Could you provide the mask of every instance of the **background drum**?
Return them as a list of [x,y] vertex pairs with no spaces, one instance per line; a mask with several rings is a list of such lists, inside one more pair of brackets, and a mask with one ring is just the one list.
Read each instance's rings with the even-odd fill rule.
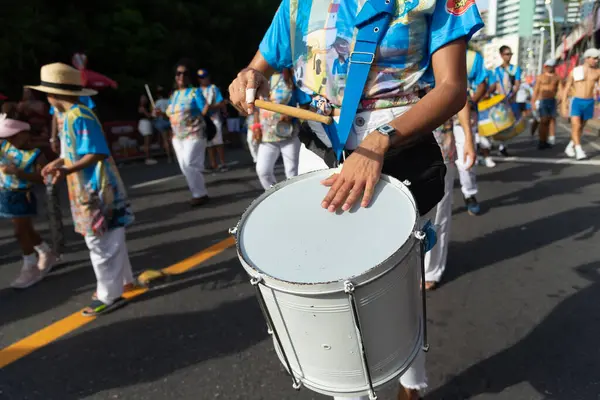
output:
[[525,119],[517,117],[511,105],[504,95],[499,94],[494,96],[489,99],[483,100],[478,103],[478,135],[484,136],[496,141],[506,141],[518,135],[524,131],[526,127]]
[[253,202],[231,233],[236,236],[238,256],[254,285],[280,360],[292,376],[295,389],[302,385],[317,392],[333,396],[353,396],[368,395],[376,399],[375,389],[396,378],[408,368],[426,340],[423,250],[424,233],[417,231],[419,217],[414,199],[406,186],[391,177],[383,176],[377,186],[372,206],[365,208],[355,207],[348,212],[330,213],[319,206],[328,189],[319,182],[331,174],[333,170],[321,170],[302,175],[276,185]]

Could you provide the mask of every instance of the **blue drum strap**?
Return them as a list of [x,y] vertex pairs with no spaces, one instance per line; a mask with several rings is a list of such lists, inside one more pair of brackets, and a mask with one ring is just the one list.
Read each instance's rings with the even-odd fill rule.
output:
[[396,1],[386,0],[367,0],[358,14],[355,26],[358,30],[354,48],[349,58],[349,66],[339,122],[323,126],[332,144],[333,149],[339,162],[350,133],[356,112],[360,103],[372,64],[375,59],[377,48],[388,28],[394,12]]

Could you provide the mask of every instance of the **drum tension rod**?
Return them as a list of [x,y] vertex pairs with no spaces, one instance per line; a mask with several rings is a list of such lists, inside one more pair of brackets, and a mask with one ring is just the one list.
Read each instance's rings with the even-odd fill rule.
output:
[[348,294],[350,304],[352,311],[352,317],[355,327],[362,362],[366,380],[369,386],[369,400],[377,400],[377,396],[374,389],[370,369],[368,363],[366,351],[364,343],[358,310],[358,305],[355,296],[355,285],[350,281],[346,281],[344,284],[344,290],[346,294]]
[[266,305],[262,292],[260,288],[260,283],[264,280],[259,276],[257,277],[252,277],[250,281],[251,285],[255,287],[257,296],[261,310],[267,322],[268,333],[274,335],[276,342],[280,350],[285,362],[286,367],[289,373],[292,378],[293,383],[292,385],[295,390],[299,390],[301,387],[301,381],[296,378],[295,376],[288,358],[277,331],[274,326],[273,321]]
[[422,333],[423,331],[422,339],[422,349],[425,353],[429,351],[428,337],[427,326],[427,300],[426,291],[425,268],[426,233],[422,231],[418,231],[413,234],[420,243],[421,271],[421,280],[422,302]]

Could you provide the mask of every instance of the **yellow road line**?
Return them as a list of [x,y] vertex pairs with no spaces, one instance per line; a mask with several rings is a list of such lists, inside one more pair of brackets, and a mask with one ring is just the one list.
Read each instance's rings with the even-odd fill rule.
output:
[[[0,350],[0,369],[18,360],[85,325],[90,323],[96,319],[96,317],[85,317],[79,311],[48,326],[13,344]],[[235,241],[233,237],[230,237],[182,261],[161,270],[163,273],[174,275],[186,272],[196,267],[200,264],[217,255],[234,245]],[[126,293],[122,296],[128,299],[137,297],[147,292],[147,288],[141,288]]]

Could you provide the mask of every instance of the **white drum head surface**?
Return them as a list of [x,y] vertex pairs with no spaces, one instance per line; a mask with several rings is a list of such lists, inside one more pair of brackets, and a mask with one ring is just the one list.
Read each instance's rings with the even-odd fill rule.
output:
[[413,232],[417,216],[416,210],[407,188],[392,179],[392,183],[381,180],[377,185],[371,207],[361,208],[355,205],[349,212],[331,213],[320,206],[329,189],[319,182],[332,174],[332,170],[325,170],[297,177],[285,183],[251,208],[241,222],[238,240],[241,253],[246,261],[258,271],[281,281],[307,284],[326,283],[349,279],[358,276],[382,263],[400,249]]

